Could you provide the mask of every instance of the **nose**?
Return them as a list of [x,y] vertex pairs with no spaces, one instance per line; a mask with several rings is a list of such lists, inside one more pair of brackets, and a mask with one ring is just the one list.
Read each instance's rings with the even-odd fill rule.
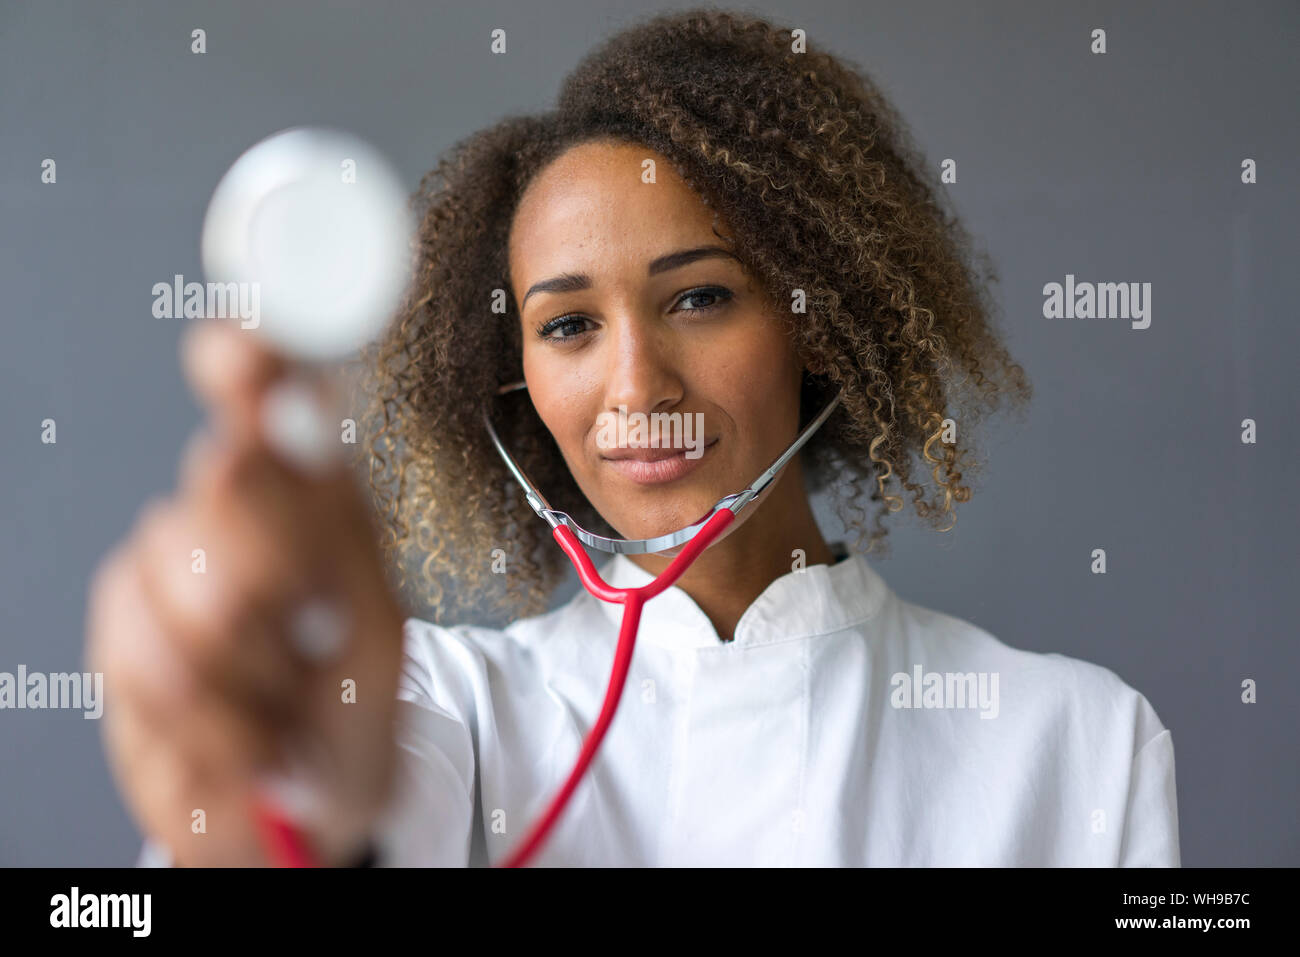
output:
[[616,415],[622,405],[628,414],[639,413],[649,414],[670,409],[683,399],[684,384],[678,370],[678,352],[668,330],[630,315],[615,323],[608,340],[610,352],[606,374],[604,403],[607,411]]

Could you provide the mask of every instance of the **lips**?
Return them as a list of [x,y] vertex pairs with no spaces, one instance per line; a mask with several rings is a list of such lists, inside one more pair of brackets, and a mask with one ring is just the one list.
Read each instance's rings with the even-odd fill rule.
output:
[[706,444],[697,458],[686,458],[687,449],[613,449],[601,456],[609,467],[636,484],[645,485],[663,484],[677,480],[694,469],[707,458],[719,439],[715,439]]
[[[682,455],[689,450],[685,449],[661,448],[624,448],[620,449],[612,449],[602,453],[603,458],[611,460],[629,460],[643,462],[656,462]],[[706,449],[718,440],[714,439],[704,444]]]

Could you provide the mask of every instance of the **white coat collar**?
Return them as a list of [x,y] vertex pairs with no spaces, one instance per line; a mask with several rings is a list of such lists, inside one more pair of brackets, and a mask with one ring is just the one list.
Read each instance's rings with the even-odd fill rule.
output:
[[[850,555],[833,565],[818,564],[784,574],[771,582],[742,615],[731,643],[723,642],[705,613],[685,591],[674,585],[647,602],[643,608],[638,641],[679,648],[725,648],[761,644],[834,632],[869,619],[878,612],[890,589],[862,555]],[[613,556],[598,568],[603,579],[613,587],[641,587],[654,578],[622,554]],[[617,630],[624,606],[595,599],[583,590],[578,595],[598,604]]]

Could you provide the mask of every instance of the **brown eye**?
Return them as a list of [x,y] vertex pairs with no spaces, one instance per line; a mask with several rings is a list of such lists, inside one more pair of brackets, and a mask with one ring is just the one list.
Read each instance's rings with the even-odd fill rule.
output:
[[732,298],[732,293],[727,289],[720,287],[700,287],[700,288],[688,291],[678,300],[679,302],[701,298],[717,300],[713,302],[706,302],[703,306],[687,307],[683,311],[692,312],[699,312],[716,306]]
[[[570,315],[558,317],[547,322],[537,330],[538,336],[543,339],[556,339],[573,338],[585,331],[582,324],[588,321],[583,317]],[[551,334],[557,330],[573,330],[565,334],[557,336]]]

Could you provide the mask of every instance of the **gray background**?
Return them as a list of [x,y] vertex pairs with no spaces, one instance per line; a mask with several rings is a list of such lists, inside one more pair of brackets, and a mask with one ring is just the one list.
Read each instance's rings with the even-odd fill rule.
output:
[[[992,432],[984,481],[946,536],[894,518],[892,554],[875,565],[904,598],[971,620],[1013,646],[1076,656],[1111,668],[1150,699],[1175,740],[1184,865],[1297,865],[1297,625],[1286,600],[1298,577],[1295,275],[1298,155],[1295,4],[1118,4],[798,2],[749,6],[867,68],[901,111],[931,163],[957,158],[956,208],[996,261],[1005,338],[1038,390],[1027,419]],[[412,188],[444,147],[506,114],[548,106],[562,77],[597,40],[659,4],[479,2],[462,9],[428,3],[38,3],[0,6],[0,289],[5,307],[0,366],[0,497],[6,514],[0,550],[0,671],[69,671],[81,668],[86,584],[97,561],[128,529],[141,502],[172,489],[178,450],[200,418],[176,362],[182,320],[153,319],[151,285],[177,274],[199,280],[198,229],[212,186],[241,150],[277,129],[304,123],[333,123],[370,139],[392,158]],[[97,724],[74,711],[0,711],[0,864],[115,865],[134,862],[140,838],[109,777]],[[1152,327],[1138,332],[1123,321],[1043,319],[1043,284],[1080,280],[1152,282]],[[489,30],[507,29],[507,55],[488,53]],[[1259,184],[1240,184],[1242,157],[1259,162]],[[1109,574],[1089,573],[1092,548],[1107,549]],[[1244,677],[1259,680],[1259,704],[1239,702]],[[1092,28],[1108,30],[1108,54],[1089,53]],[[39,422],[57,419],[58,445],[41,445]],[[39,182],[44,157],[58,161],[58,185]],[[190,30],[207,30],[207,54],[190,54]],[[1258,445],[1241,444],[1239,423],[1258,421]]]

